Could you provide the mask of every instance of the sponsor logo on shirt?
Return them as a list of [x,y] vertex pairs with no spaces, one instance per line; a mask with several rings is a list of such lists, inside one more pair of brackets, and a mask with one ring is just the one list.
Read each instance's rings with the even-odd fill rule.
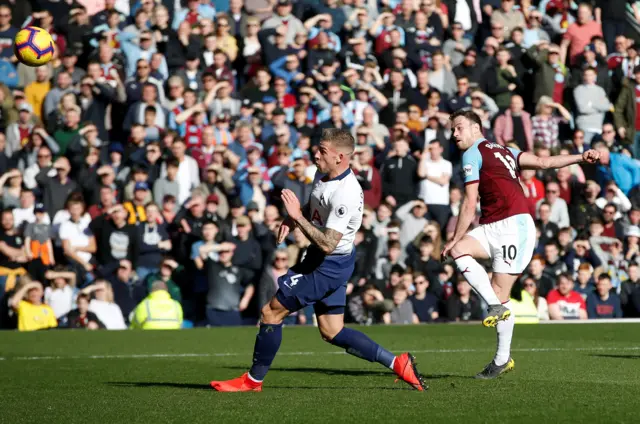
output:
[[470,177],[472,174],[472,166],[470,165],[465,165],[463,169],[464,176],[466,177]]

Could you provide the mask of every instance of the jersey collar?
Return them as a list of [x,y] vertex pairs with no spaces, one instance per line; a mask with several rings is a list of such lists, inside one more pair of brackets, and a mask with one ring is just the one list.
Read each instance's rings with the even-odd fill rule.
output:
[[343,173],[332,179],[327,180],[324,182],[337,181],[341,180],[348,176],[351,171],[351,169],[349,166]]

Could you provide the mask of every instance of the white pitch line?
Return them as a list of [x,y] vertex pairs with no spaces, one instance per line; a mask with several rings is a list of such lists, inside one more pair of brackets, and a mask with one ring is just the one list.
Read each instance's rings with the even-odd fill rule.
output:
[[[13,361],[71,360],[78,359],[148,359],[158,358],[160,359],[171,358],[204,358],[250,356],[251,352],[230,352],[226,353],[187,353],[165,354],[127,354],[72,356],[33,356],[11,357],[0,357],[0,361],[8,360]],[[517,348],[511,350],[515,352],[573,352],[596,351],[640,351],[640,346],[629,346],[625,347],[596,347],[574,348]],[[435,354],[450,353],[467,353],[490,352],[494,350],[488,349],[438,349],[414,350],[408,349],[412,353],[431,353]],[[297,352],[279,352],[277,356],[302,356],[325,355],[342,355],[347,353],[340,351],[334,351],[318,352],[301,351]]]

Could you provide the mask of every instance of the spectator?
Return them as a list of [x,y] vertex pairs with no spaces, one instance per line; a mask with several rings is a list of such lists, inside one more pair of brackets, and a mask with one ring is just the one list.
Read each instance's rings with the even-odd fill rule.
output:
[[522,11],[513,8],[515,2],[512,0],[502,0],[499,9],[494,10],[491,14],[491,21],[492,29],[495,25],[504,29],[504,37],[508,39],[515,28],[524,28],[526,25],[524,16]]
[[532,297],[537,310],[539,320],[544,321],[549,320],[549,312],[547,302],[544,297],[539,295],[538,288],[536,282],[533,278],[529,277],[524,280],[523,285],[524,290]]
[[544,246],[544,250],[545,262],[546,262],[544,271],[551,279],[555,280],[559,275],[567,273],[567,265],[562,260],[559,256],[560,252],[558,244],[554,241]]
[[107,211],[107,215],[99,217],[91,223],[90,228],[91,232],[95,235],[97,248],[96,255],[98,267],[98,273],[103,276],[110,276],[118,269],[121,260],[127,260],[131,262],[135,265],[138,257],[139,251],[138,239],[135,228],[126,222],[126,212],[121,204],[117,204]]
[[71,329],[87,329],[89,330],[104,329],[105,327],[94,312],[89,311],[90,299],[89,295],[82,293],[77,296],[76,301],[77,308],[71,311],[59,321],[64,324],[60,326]]
[[6,133],[6,139],[5,154],[9,157],[15,156],[18,157],[18,152],[27,144],[35,126],[35,117],[33,114],[33,109],[31,105],[25,102],[18,109],[18,121],[7,126]]
[[150,293],[152,284],[157,281],[161,281],[164,282],[172,299],[178,302],[182,301],[181,289],[176,280],[183,274],[184,270],[174,259],[166,255],[160,262],[156,272],[150,273],[144,278],[146,282],[147,289]]
[[51,88],[49,69],[47,66],[40,66],[35,70],[36,79],[35,81],[25,86],[24,92],[26,101],[33,107],[33,112],[36,117],[40,119],[42,118],[43,110],[43,105],[46,97]]
[[529,113],[524,110],[524,103],[521,96],[515,95],[511,96],[509,109],[497,118],[495,124],[495,134],[496,140],[499,144],[506,145],[509,141],[514,140],[519,149],[523,151],[533,151],[533,142],[532,121]]
[[420,273],[416,273],[414,276],[414,282],[416,289],[415,293],[409,298],[413,306],[413,310],[420,323],[437,321],[439,318],[439,313],[438,309],[439,305],[439,300],[435,295],[428,291],[429,287],[429,279]]
[[[33,205],[33,221],[29,220],[24,227],[24,242],[26,257],[31,261],[29,265],[30,270],[40,276],[42,276],[43,272],[47,267],[55,265],[55,260],[51,235],[51,231],[50,220],[42,203]],[[33,192],[24,192],[26,197],[28,196],[33,197]],[[23,226],[16,222],[16,228],[20,228]],[[16,209],[14,209],[14,218],[15,214]]]
[[[573,289],[580,294],[583,298],[586,301],[590,294],[594,292],[595,286],[593,279],[593,267],[587,263],[582,263],[578,268],[577,273],[577,277],[576,281],[577,285]],[[576,243],[582,243],[577,241]]]
[[634,78],[625,78],[622,83],[622,87],[615,103],[615,107],[613,116],[618,135],[625,144],[632,146],[634,155],[637,156],[640,152],[640,140],[637,135],[640,128],[640,122],[636,122],[637,109],[637,101],[634,93],[638,90],[638,85],[640,82],[640,65],[633,68],[633,74]]
[[482,319],[481,302],[471,290],[471,286],[461,277],[456,284],[456,293],[455,293],[449,297],[446,303],[447,319],[450,321],[474,321]]
[[209,290],[207,297],[207,321],[210,326],[228,326],[241,325],[242,321],[241,312],[246,310],[255,292],[251,276],[242,268],[232,264],[235,249],[226,243],[218,253],[220,258],[216,261],[208,257],[206,261]]
[[43,290],[42,283],[35,281],[30,281],[18,288],[9,301],[11,307],[15,310],[18,320],[18,331],[32,331],[53,328],[57,327],[57,321],[53,309],[48,305],[42,303]]
[[562,274],[557,277],[557,288],[550,291],[547,298],[550,320],[557,320],[578,319],[582,320],[587,319],[586,301],[578,293],[573,290],[574,284],[570,275]]
[[0,293],[8,292],[15,287],[17,278],[27,273],[25,267],[28,261],[24,244],[24,240],[19,232],[15,229],[13,214],[10,209],[5,209],[1,212],[0,226],[1,224],[3,232],[0,236]]
[[114,301],[121,309],[126,322],[130,321],[130,313],[135,309],[136,305],[142,301],[147,294],[147,288],[142,283],[138,281],[133,273],[133,267],[131,261],[124,259],[119,261],[119,264],[115,274],[110,280],[114,295]]
[[606,112],[610,111],[613,107],[602,87],[596,85],[596,69],[589,67],[583,71],[583,82],[574,89],[574,99],[578,112],[576,118],[576,124],[579,129],[583,131],[585,138],[585,142],[590,143],[594,136],[601,133],[602,126]]
[[[536,144],[542,144],[549,148],[554,148],[558,147],[558,139],[560,131],[559,124],[571,121],[571,115],[568,110],[564,108],[561,104],[554,102],[550,96],[541,96],[537,103],[536,110],[536,115],[531,119],[532,131],[532,142]],[[554,109],[558,111],[561,116],[553,116]]]
[[396,287],[393,293],[393,307],[391,311],[386,313],[383,317],[384,322],[387,324],[392,324],[396,325],[401,324],[417,324],[419,321],[413,310],[412,302],[408,298],[407,290],[403,287]]
[[147,330],[148,329],[179,329],[182,327],[183,313],[180,303],[172,299],[168,291],[167,286],[163,281],[157,281],[152,284],[150,294],[132,311],[131,328]]
[[563,36],[561,47],[561,62],[566,63],[568,57],[570,65],[575,65],[578,56],[591,41],[592,37],[597,36],[602,36],[602,30],[600,22],[593,20],[592,7],[589,3],[582,3],[578,6],[577,17],[577,21],[569,26]]
[[445,227],[450,215],[449,183],[453,172],[451,163],[442,157],[443,150],[442,146],[438,140],[432,140],[422,153],[418,170],[418,176],[424,179],[420,183],[420,190],[419,197],[425,202],[430,215],[437,221],[441,228]]
[[567,204],[560,196],[560,188],[558,184],[554,182],[549,182],[546,187],[546,194],[545,199],[538,201],[538,211],[543,202],[549,203],[551,210],[549,220],[558,226],[558,228],[562,228],[570,226],[570,222]]
[[600,164],[598,167],[598,174],[599,182],[601,186],[605,184],[612,179],[625,195],[629,194],[630,189],[640,184],[640,166],[634,161],[624,154],[611,152],[605,145],[599,144],[596,149],[601,153]]
[[143,223],[139,223],[136,228],[138,232],[138,243],[140,248],[136,270],[136,274],[139,280],[144,280],[147,275],[158,271],[157,264],[161,263],[162,254],[171,250],[172,246],[168,231],[165,224],[161,219],[160,211],[157,205],[150,203],[145,206],[145,213],[147,220]]
[[545,272],[544,274],[544,268],[546,264],[544,257],[537,254],[533,256],[533,257],[529,265],[528,271],[525,277],[532,278],[535,282],[540,296],[546,297],[550,291],[554,288],[554,280],[549,277]]
[[50,306],[53,310],[57,319],[59,320],[71,311],[74,303],[74,291],[76,283],[76,277],[75,273],[66,271],[64,267],[60,267],[55,270],[50,270],[46,272],[44,276],[49,280],[51,285],[45,288],[44,293],[44,303]]
[[106,329],[111,330],[122,330],[127,328],[124,319],[121,309],[114,301],[114,296],[111,284],[104,280],[96,280],[93,284],[86,287],[80,293],[87,296],[94,295],[89,304],[89,312],[95,314],[99,321],[103,323]]
[[381,167],[382,190],[384,199],[389,201],[389,197],[393,198],[393,202],[399,206],[404,205],[415,198],[415,192],[413,183],[417,182],[418,178],[417,170],[418,166],[414,158],[408,155],[409,151],[409,142],[405,139],[398,139],[394,141],[392,149],[387,156]]
[[540,231],[540,236],[538,241],[539,245],[545,246],[549,243],[556,239],[559,231],[559,227],[555,223],[550,221],[551,213],[551,208],[548,202],[544,201],[539,206],[539,218],[536,223]]
[[[177,198],[178,202],[181,204],[188,198],[191,190],[200,184],[199,170],[198,169],[197,162],[191,157],[186,155],[186,145],[184,141],[180,139],[176,139],[171,146],[171,151],[174,157],[179,163],[177,178],[180,188],[180,192]],[[163,176],[166,172],[166,168],[163,172]]]
[[611,292],[612,287],[610,277],[607,275],[601,275],[598,279],[596,286],[596,291],[591,293],[587,298],[587,310],[589,319],[618,318],[622,318],[622,312],[620,300],[617,294]]
[[555,44],[549,44],[546,42],[541,42],[536,46],[532,46],[529,50],[529,54],[535,62],[533,102],[538,103],[543,96],[551,97],[552,101],[558,104],[562,104],[564,100],[564,91],[567,86],[568,69],[565,66],[565,61],[560,59],[560,47]]

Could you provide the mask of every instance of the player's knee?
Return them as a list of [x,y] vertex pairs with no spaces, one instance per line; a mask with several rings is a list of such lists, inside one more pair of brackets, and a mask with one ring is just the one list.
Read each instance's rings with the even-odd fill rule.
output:
[[451,251],[451,255],[454,259],[465,254],[463,243],[459,242],[452,247]]
[[280,324],[283,320],[286,315],[286,311],[279,308],[271,302],[267,304],[262,308],[261,313],[261,319],[262,323],[267,324]]
[[341,332],[343,327],[319,327],[319,329],[321,336],[324,341],[328,343],[332,343],[333,339]]

